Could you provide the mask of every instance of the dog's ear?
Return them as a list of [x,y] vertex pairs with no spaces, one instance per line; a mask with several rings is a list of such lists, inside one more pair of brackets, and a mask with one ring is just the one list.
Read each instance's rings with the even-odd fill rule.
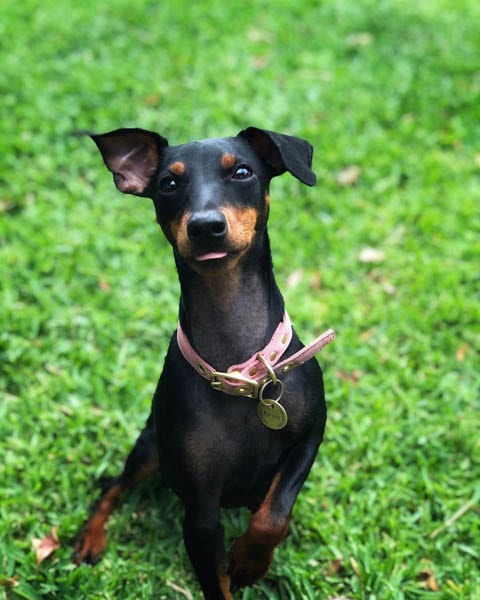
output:
[[307,185],[312,186],[316,184],[316,177],[311,168],[312,163],[313,147],[305,140],[295,137],[270,131],[259,129],[255,127],[250,127],[238,133],[238,136],[246,139],[259,157],[271,167],[274,177],[288,171],[298,179]]
[[150,180],[158,167],[162,149],[168,145],[167,140],[154,132],[136,128],[124,128],[102,134],[90,136],[97,146],[101,153],[106,166],[113,174],[115,185],[121,192],[143,196],[147,195]]

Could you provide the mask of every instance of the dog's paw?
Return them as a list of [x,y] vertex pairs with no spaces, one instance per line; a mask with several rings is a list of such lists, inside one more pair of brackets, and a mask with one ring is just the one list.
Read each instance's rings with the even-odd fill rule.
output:
[[244,587],[249,586],[265,576],[268,571],[273,559],[273,550],[270,548],[253,548],[249,546],[246,536],[241,536],[235,542],[230,550],[228,571],[231,581],[231,587],[232,591]]
[[84,563],[92,565],[98,563],[106,546],[107,535],[106,530],[104,525],[89,521],[85,524],[77,538],[74,545],[73,556],[73,562],[77,565]]

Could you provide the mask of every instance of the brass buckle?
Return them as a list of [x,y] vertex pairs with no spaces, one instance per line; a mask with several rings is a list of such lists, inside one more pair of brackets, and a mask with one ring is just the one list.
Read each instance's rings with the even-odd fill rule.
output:
[[267,371],[270,379],[273,384],[277,384],[277,377],[275,371],[274,371],[272,366],[263,355],[259,354],[258,353],[257,358],[262,364],[263,364]]
[[226,383],[239,384],[245,384],[233,388],[237,394],[246,397],[256,399],[258,396],[259,384],[257,381],[248,378],[236,372],[227,372],[213,371],[210,376],[210,383],[212,388],[218,391],[225,391],[223,388],[223,380],[226,380]]

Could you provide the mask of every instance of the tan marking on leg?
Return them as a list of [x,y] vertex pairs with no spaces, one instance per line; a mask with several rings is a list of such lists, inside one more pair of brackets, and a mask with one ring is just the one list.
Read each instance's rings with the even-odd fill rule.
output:
[[169,166],[169,170],[174,174],[178,176],[183,176],[185,172],[185,165],[183,162],[179,161],[175,161]]
[[224,572],[224,568],[223,568],[221,573],[218,574],[219,581],[219,585],[222,592],[225,600],[231,600],[232,597],[230,591],[230,577]]
[[230,558],[231,566],[230,573],[232,581],[240,587],[246,586],[265,576],[273,560],[274,550],[284,539],[288,531],[290,518],[286,517],[274,520],[271,513],[271,506],[273,498],[281,477],[281,471],[275,475],[268,492],[258,511],[252,515],[246,532],[236,540],[230,552]]
[[236,164],[236,160],[237,160],[235,155],[229,153],[225,153],[221,158],[221,165],[223,169],[228,170],[226,169],[231,169]]
[[74,547],[75,563],[80,564],[83,562],[88,562],[92,564],[98,561],[106,545],[106,525],[109,518],[113,511],[116,501],[124,489],[122,485],[117,483],[112,486],[100,499],[92,515],[84,525]]

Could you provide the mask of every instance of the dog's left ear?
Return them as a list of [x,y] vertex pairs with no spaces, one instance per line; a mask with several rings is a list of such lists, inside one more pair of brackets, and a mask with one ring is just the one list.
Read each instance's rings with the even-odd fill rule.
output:
[[311,168],[312,163],[313,147],[305,140],[295,137],[253,127],[250,127],[239,132],[238,136],[246,139],[259,157],[271,167],[274,177],[288,171],[298,179],[307,185],[312,186],[316,184],[316,177]]

